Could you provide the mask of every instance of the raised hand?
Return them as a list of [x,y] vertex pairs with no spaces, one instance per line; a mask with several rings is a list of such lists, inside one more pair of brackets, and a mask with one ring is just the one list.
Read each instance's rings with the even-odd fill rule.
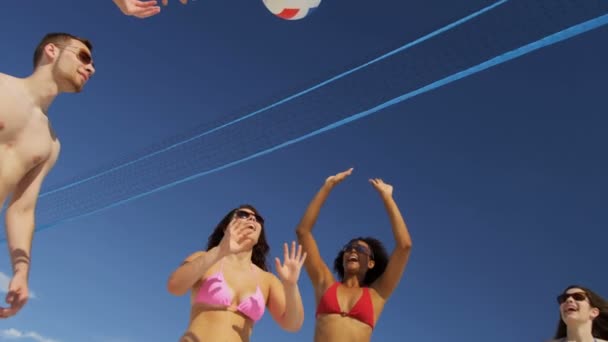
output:
[[326,179],[325,184],[329,185],[333,187],[341,182],[352,173],[353,169],[354,168],[350,168],[347,170],[331,176]]
[[254,232],[245,224],[243,224],[238,220],[232,220],[226,228],[224,235],[219,245],[219,249],[221,254],[225,255],[238,253],[253,247],[253,241],[248,236]]
[[379,193],[382,196],[391,197],[393,192],[393,186],[384,182],[383,180],[378,178],[374,178],[369,180],[370,182]]
[[288,247],[287,243],[284,243],[284,262],[282,266],[279,258],[275,258],[275,261],[277,272],[282,282],[292,285],[296,284],[299,278],[300,272],[306,258],[307,253],[305,251],[302,256],[302,247],[300,244],[297,250],[297,255],[296,252],[296,242],[292,241],[291,251],[292,252],[288,253]]
[[28,299],[29,295],[27,278],[25,274],[16,273],[13,277],[9,284],[8,291],[6,298],[6,303],[10,305],[10,307],[0,307],[0,318],[7,318],[15,315],[26,303]]

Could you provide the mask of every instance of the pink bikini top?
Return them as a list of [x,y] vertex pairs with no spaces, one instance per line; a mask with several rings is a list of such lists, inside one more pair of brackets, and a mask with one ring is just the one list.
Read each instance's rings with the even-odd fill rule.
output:
[[[195,300],[197,302],[226,307],[232,307],[233,294],[223,276],[223,258],[220,262],[220,270],[213,275],[207,278],[201,286]],[[262,318],[265,311],[265,298],[258,284],[256,287],[256,292],[244,299],[237,305],[235,309],[251,319],[255,322]],[[254,267],[252,264],[252,271]]]

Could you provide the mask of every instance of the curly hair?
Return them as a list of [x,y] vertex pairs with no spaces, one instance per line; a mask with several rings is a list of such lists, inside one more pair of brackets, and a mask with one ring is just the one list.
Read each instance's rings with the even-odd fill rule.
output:
[[[589,289],[578,285],[570,285],[562,292],[565,293],[569,290],[574,288],[582,290],[588,297],[591,307],[596,308],[600,311],[599,315],[593,320],[592,327],[592,335],[597,338],[605,340],[608,340],[608,302],[596,293]],[[563,338],[567,336],[567,327],[564,321],[562,320],[560,315],[557,329],[554,338],[557,339]]]
[[[252,206],[248,204],[243,204],[227,213],[224,217],[218,224],[208,239],[207,252],[214,247],[218,246],[224,235],[224,231],[233,218],[235,212],[240,209],[251,209],[254,213],[259,215],[259,212]],[[253,248],[251,259],[253,263],[265,271],[269,271],[270,269],[267,264],[266,259],[270,249],[265,236],[264,224],[260,223],[262,228],[260,234],[258,241]]]
[[[372,237],[357,237],[349,241],[349,244],[358,241],[363,241],[370,247],[373,257],[374,263],[374,267],[368,270],[363,281],[363,286],[369,286],[378,278],[383,274],[387,266],[389,257],[385,248],[381,241]],[[343,261],[344,251],[340,249],[340,251],[334,260],[334,270],[337,274],[341,282],[344,277],[344,270]]]

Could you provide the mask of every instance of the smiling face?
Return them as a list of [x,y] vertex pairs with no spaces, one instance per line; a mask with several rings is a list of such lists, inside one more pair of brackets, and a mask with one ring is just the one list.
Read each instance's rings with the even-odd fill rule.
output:
[[373,254],[370,247],[366,242],[359,240],[352,240],[342,248],[343,253],[342,260],[345,275],[350,274],[354,274],[364,276],[366,272],[374,266]]
[[599,309],[593,307],[590,302],[588,296],[584,290],[577,288],[572,288],[567,290],[564,294],[558,296],[558,301],[560,304],[560,314],[563,320],[568,326],[572,325],[576,325],[589,322],[596,318],[599,314]]

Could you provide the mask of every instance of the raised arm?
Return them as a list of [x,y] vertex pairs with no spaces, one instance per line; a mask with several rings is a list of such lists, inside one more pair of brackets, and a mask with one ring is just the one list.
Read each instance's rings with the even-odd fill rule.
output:
[[11,305],[11,309],[0,309],[0,317],[7,317],[15,314],[26,304],[28,297],[28,282],[31,258],[31,250],[35,227],[35,210],[40,190],[45,178],[56,163],[60,150],[60,141],[55,140],[52,147],[51,154],[45,162],[40,164],[30,171],[25,176],[17,185],[7,208],[5,217],[7,238],[9,253],[13,270],[13,277],[9,286],[7,301]]
[[353,172],[351,167],[350,169],[327,178],[324,184],[310,203],[296,230],[298,242],[303,246],[304,250],[307,254],[307,258],[304,264],[306,270],[313,285],[317,289],[320,287],[325,288],[330,283],[334,281],[333,276],[328,266],[322,259],[319,252],[317,244],[312,234],[312,230],[317,220],[320,210],[334,186],[338,184]]
[[280,260],[275,258],[277,272],[281,280],[269,273],[271,278],[269,288],[268,305],[269,311],[276,322],[286,331],[295,332],[299,331],[304,321],[304,312],[301,295],[297,284],[302,266],[306,259],[306,253],[302,254],[302,245],[299,246],[296,253],[295,241],[293,241],[290,254],[288,253],[288,245],[284,243],[284,262],[282,266]]
[[193,253],[170,275],[167,286],[168,292],[176,296],[180,296],[186,293],[197,281],[201,279],[214,264],[226,255],[239,252],[246,248],[245,238],[250,232],[245,225],[238,226],[232,221],[228,226],[222,239],[219,245],[205,252],[202,251]]
[[379,193],[389,216],[395,241],[395,247],[390,257],[385,272],[371,285],[385,300],[389,298],[397,286],[402,276],[410,255],[412,243],[406,224],[392,195],[393,191],[393,187],[385,183],[380,179],[373,179],[369,181]]

